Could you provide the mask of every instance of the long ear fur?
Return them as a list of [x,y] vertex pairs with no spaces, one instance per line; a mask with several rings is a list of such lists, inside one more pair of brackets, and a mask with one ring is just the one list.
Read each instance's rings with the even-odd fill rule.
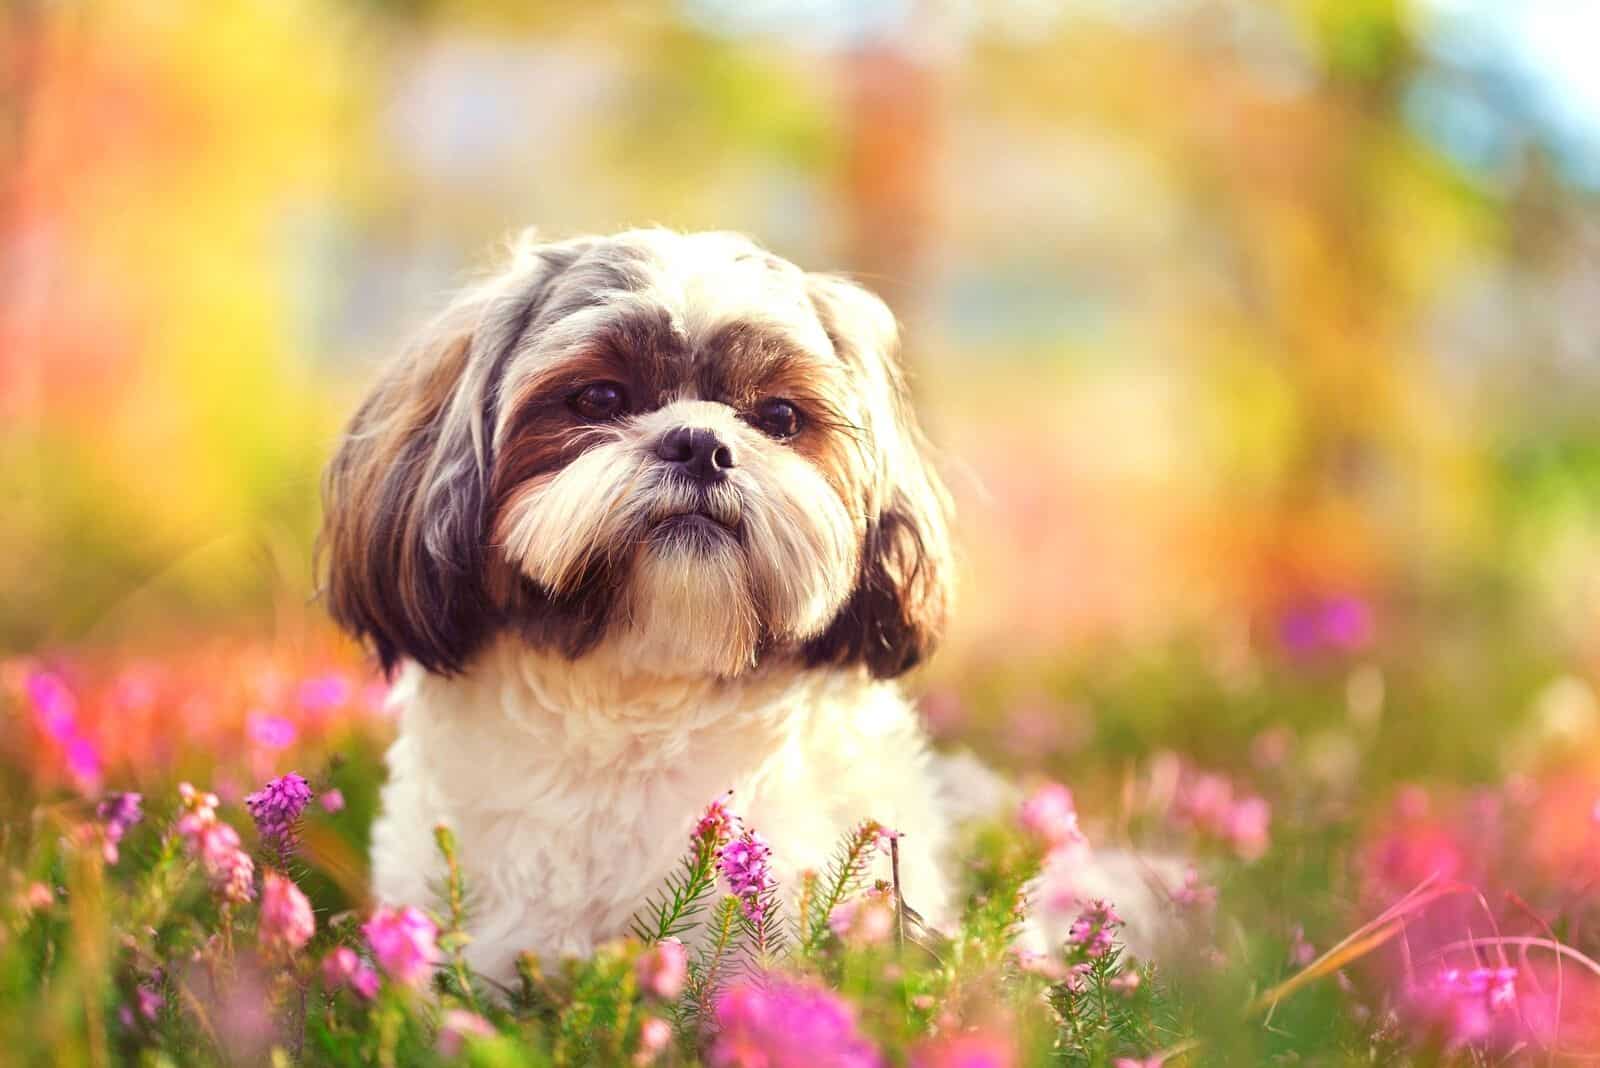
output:
[[872,414],[877,480],[868,490],[863,548],[856,587],[832,624],[805,648],[809,663],[863,663],[875,677],[888,678],[902,674],[927,658],[942,635],[952,594],[952,569],[948,525],[950,498],[928,458],[928,447],[915,420],[899,358],[898,331],[892,313],[881,300],[851,282],[831,276],[810,276],[811,299],[840,357],[854,364],[864,383]]
[[371,643],[387,672],[406,656],[433,673],[457,674],[503,621],[487,585],[490,450],[498,387],[509,355],[536,316],[552,279],[579,254],[576,244],[536,246],[524,240],[511,268],[494,280],[463,293],[423,335],[421,342],[388,368],[351,421],[324,479],[324,519],[318,547],[329,611],[340,626]]

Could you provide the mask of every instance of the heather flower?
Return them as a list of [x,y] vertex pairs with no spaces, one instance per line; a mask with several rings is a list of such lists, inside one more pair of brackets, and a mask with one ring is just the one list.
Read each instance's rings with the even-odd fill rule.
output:
[[444,1057],[454,1057],[460,1054],[469,1040],[494,1037],[497,1033],[492,1024],[480,1015],[463,1009],[447,1009],[443,1015],[437,1041],[437,1049]]
[[371,946],[377,963],[389,976],[402,984],[415,987],[426,981],[433,969],[436,955],[437,926],[423,911],[413,906],[398,909],[378,908],[362,929]]
[[266,871],[263,882],[259,928],[259,935],[263,948],[276,953],[291,954],[306,944],[315,932],[315,921],[309,901],[292,880],[272,871]]
[[1138,989],[1142,982],[1141,974],[1132,968],[1119,973],[1108,980],[1107,985],[1113,991],[1125,997],[1131,997]]
[[1421,1019],[1441,1033],[1451,1048],[1486,1044],[1520,1030],[1517,1018],[1517,969],[1513,967],[1480,967],[1469,969],[1449,967],[1439,970],[1431,983],[1413,991],[1412,1006]]
[[1163,1068],[1166,1059],[1157,1053],[1145,1058],[1133,1058],[1121,1057],[1114,1059],[1113,1068]]
[[1064,981],[1068,976],[1067,966],[1052,955],[1015,946],[1010,952],[1018,969],[1025,973],[1039,976],[1053,982]]
[[776,879],[770,869],[770,848],[761,835],[753,831],[746,831],[738,838],[724,846],[719,855],[719,867],[733,894],[740,899],[746,916],[752,920],[760,919],[763,909],[762,898],[776,887]]
[[640,1066],[651,1064],[668,1047],[672,1038],[672,1029],[670,1024],[660,1017],[646,1016],[640,1023],[638,1046],[633,1063]]
[[344,810],[346,802],[341,790],[337,788],[332,788],[322,792],[319,797],[319,804],[327,814],[336,814]]
[[329,952],[322,962],[322,975],[325,986],[331,991],[347,985],[365,1000],[373,1000],[377,995],[381,984],[378,975],[352,948],[341,946]]
[[298,728],[294,722],[284,717],[261,712],[252,712],[247,721],[247,729],[252,741],[265,748],[281,750],[286,749],[293,745],[298,735]]
[[254,861],[241,849],[239,835],[231,826],[218,820],[215,810],[219,802],[215,794],[198,792],[190,783],[179,784],[179,793],[184,811],[177,823],[177,829],[191,854],[199,858],[215,892],[227,902],[236,904],[250,901],[254,895]]
[[957,1034],[923,1043],[914,1049],[910,1058],[910,1068],[1011,1068],[1017,1061],[1013,1043],[1005,1035],[992,1031]]
[[159,991],[141,983],[135,991],[138,1014],[147,1021],[155,1022],[165,1004],[165,998]]
[[1023,802],[1019,814],[1019,821],[1026,830],[1043,841],[1051,851],[1083,842],[1072,795],[1068,788],[1058,783],[1050,782],[1040,787]]
[[710,803],[697,824],[693,834],[693,839],[720,842],[732,834],[738,823],[738,818],[728,811],[727,804],[732,795],[731,790],[722,797]]
[[859,945],[873,945],[885,942],[894,930],[894,910],[889,900],[888,891],[874,889],[837,905],[828,918],[829,929],[841,940]]
[[706,1059],[711,1068],[805,1068],[824,1064],[838,1068],[877,1068],[885,1063],[879,1053],[858,1031],[850,1004],[828,990],[772,976],[760,980],[741,983],[726,991],[716,1002],[715,1015],[718,1032]]
[[77,701],[70,689],[59,675],[49,671],[35,671],[26,680],[26,690],[37,721],[44,731],[57,741],[66,742],[77,734],[76,714]]
[[1112,946],[1115,930],[1123,925],[1123,921],[1109,903],[1097,900],[1081,913],[1071,926],[1067,938],[1068,945],[1078,948],[1083,954],[1092,959],[1104,956]]
[[1249,861],[1257,860],[1266,852],[1269,840],[1270,808],[1269,803],[1259,797],[1250,797],[1233,804],[1228,811],[1225,820],[1225,833],[1240,858]]
[[674,1000],[683,990],[687,976],[688,954],[682,942],[675,938],[665,938],[649,947],[635,961],[635,971],[638,987],[642,993],[664,1000]]
[[42,911],[53,906],[55,902],[55,893],[47,883],[36,881],[29,884],[25,892],[21,894],[19,903],[23,911]]
[[308,712],[317,713],[326,712],[343,706],[350,701],[354,688],[344,675],[330,674],[306,679],[298,687],[298,701],[301,708]]
[[305,778],[293,771],[269,782],[260,790],[247,796],[245,802],[265,843],[284,853],[292,852],[296,842],[298,823],[313,794]]
[[1216,906],[1218,892],[1216,887],[1202,880],[1198,871],[1193,865],[1186,868],[1183,884],[1172,895],[1174,902],[1181,906],[1202,911],[1208,911]]
[[119,858],[118,846],[129,828],[142,819],[142,797],[138,792],[110,793],[98,804],[96,812],[103,828],[103,851],[107,863],[116,864]]

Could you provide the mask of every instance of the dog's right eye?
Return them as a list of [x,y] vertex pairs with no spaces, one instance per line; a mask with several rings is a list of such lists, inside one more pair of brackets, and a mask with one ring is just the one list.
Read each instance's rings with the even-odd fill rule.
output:
[[614,382],[599,382],[586,385],[570,398],[569,405],[576,414],[590,421],[602,421],[614,418],[626,410],[626,395],[621,385]]

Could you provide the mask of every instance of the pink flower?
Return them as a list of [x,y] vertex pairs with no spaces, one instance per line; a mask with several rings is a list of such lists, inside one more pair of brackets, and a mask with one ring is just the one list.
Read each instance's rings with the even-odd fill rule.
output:
[[1071,925],[1066,941],[1071,946],[1077,947],[1086,956],[1092,959],[1103,956],[1112,948],[1115,930],[1123,926],[1123,921],[1110,904],[1096,899]]
[[263,788],[248,795],[245,802],[265,843],[286,854],[292,851],[296,843],[299,821],[313,794],[306,779],[297,773],[291,772],[266,783]]
[[1440,970],[1431,982],[1411,992],[1411,1008],[1421,1023],[1439,1032],[1452,1049],[1471,1045],[1484,1046],[1500,1042],[1509,1044],[1523,1030],[1517,1011],[1517,969],[1512,967],[1460,969],[1449,966]]
[[719,868],[734,895],[740,898],[746,916],[752,920],[761,920],[765,907],[764,897],[778,885],[770,869],[770,848],[762,836],[753,831],[747,831],[723,847],[719,856]]
[[713,1068],[808,1068],[819,1064],[835,1068],[878,1068],[885,1063],[877,1050],[858,1032],[851,1006],[832,991],[773,976],[734,985],[717,1000],[715,1012],[718,1032],[706,1062]]
[[667,938],[658,942],[640,954],[635,963],[635,974],[640,991],[650,996],[665,1000],[676,999],[682,991],[686,980],[688,959],[687,951],[682,942],[674,938]]
[[1239,858],[1249,861],[1259,859],[1268,849],[1271,806],[1262,798],[1253,796],[1234,803],[1227,813],[1225,825],[1226,834]]
[[325,812],[329,814],[336,814],[344,810],[346,806],[346,802],[342,792],[337,788],[332,788],[323,792],[319,798],[319,803]]
[[446,1057],[454,1057],[460,1054],[469,1040],[495,1037],[497,1032],[491,1023],[476,1013],[457,1008],[444,1011],[437,1042],[438,1051]]
[[286,718],[261,712],[252,712],[248,718],[247,729],[252,740],[265,748],[281,750],[293,746],[298,734],[298,728],[292,721]]
[[412,905],[400,909],[378,908],[362,929],[372,948],[377,963],[390,977],[405,985],[416,987],[427,981],[432,972],[436,955],[437,926],[423,911]]
[[183,811],[176,826],[190,854],[199,858],[215,892],[230,904],[245,903],[254,897],[254,861],[241,849],[239,835],[231,826],[217,820],[215,810],[219,802],[215,794],[199,792],[187,782],[178,785]]
[[380,984],[377,973],[369,966],[350,947],[340,946],[328,953],[322,964],[322,973],[325,986],[331,991],[347,985],[354,989],[363,999],[372,1000],[377,996]]
[[350,701],[354,689],[350,681],[342,675],[330,674],[304,680],[298,688],[298,700],[301,708],[309,712],[324,712],[341,707]]
[[670,1024],[660,1017],[648,1016],[641,1020],[638,1045],[634,1059],[634,1063],[641,1066],[650,1064],[668,1047],[672,1038],[672,1030]]
[[34,671],[26,680],[26,690],[37,721],[47,734],[58,741],[66,742],[77,734],[76,714],[77,702],[70,689],[59,675],[49,671]]
[[1040,839],[1052,850],[1083,842],[1072,795],[1068,788],[1058,783],[1050,782],[1040,787],[1023,802],[1019,814],[1019,821],[1025,829]]
[[165,1004],[165,998],[160,992],[148,986],[141,984],[136,989],[136,997],[139,1015],[147,1021],[152,1022],[156,1021],[162,1008]]
[[1162,1068],[1165,1059],[1159,1054],[1153,1054],[1146,1058],[1134,1058],[1120,1057],[1114,1060],[1112,1068]]
[[732,834],[738,824],[738,818],[728,811],[727,805],[733,794],[731,791],[710,803],[696,825],[692,838],[698,840],[702,839],[719,843]]
[[306,944],[315,932],[315,921],[309,901],[291,880],[273,871],[267,871],[264,876],[259,927],[259,935],[263,948],[274,953],[291,954]]
[[1003,1035],[995,1032],[971,1032],[933,1040],[920,1044],[911,1053],[910,1068],[1012,1068],[1016,1063],[1016,1055],[1011,1041]]
[[893,931],[895,915],[887,891],[875,889],[843,902],[835,908],[828,918],[828,924],[833,933],[843,941],[859,945],[874,945],[886,942]]

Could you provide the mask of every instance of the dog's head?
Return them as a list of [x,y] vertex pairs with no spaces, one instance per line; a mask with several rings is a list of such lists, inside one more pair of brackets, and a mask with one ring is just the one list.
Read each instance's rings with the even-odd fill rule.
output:
[[404,656],[439,674],[461,672],[488,639],[505,629],[573,658],[612,641],[628,662],[653,673],[737,675],[767,656],[791,656],[808,665],[859,663],[881,678],[900,674],[925,656],[944,624],[948,591],[947,496],[927,462],[897,361],[895,321],[883,302],[850,282],[801,270],[734,235],[640,232],[519,247],[506,271],[461,295],[407,355],[391,365],[353,419],[327,474],[322,544],[327,602],[337,622],[372,643],[387,669]]

